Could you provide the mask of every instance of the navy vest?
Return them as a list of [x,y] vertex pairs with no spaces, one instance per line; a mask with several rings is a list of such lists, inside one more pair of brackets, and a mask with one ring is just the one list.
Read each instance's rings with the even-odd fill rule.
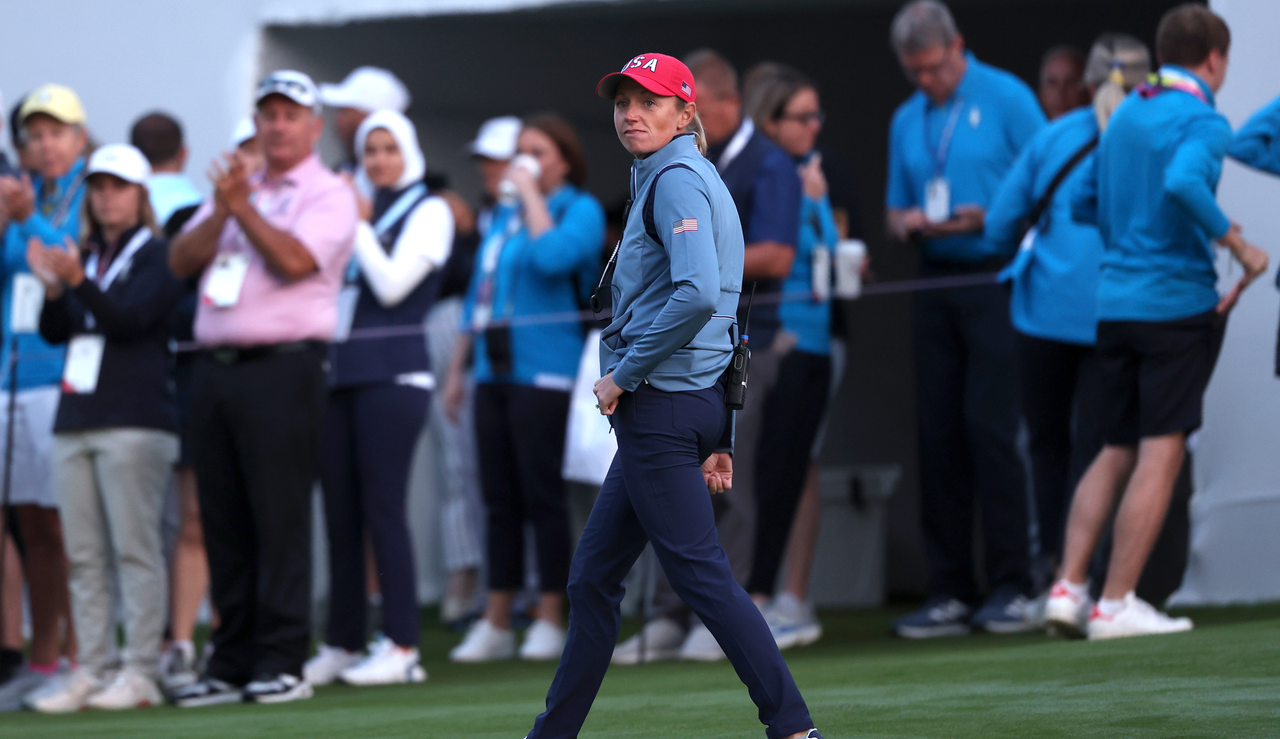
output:
[[[751,217],[755,196],[755,182],[764,158],[777,146],[757,128],[748,139],[747,143],[726,168],[720,169],[718,162],[724,151],[714,154],[721,178],[733,199],[741,222],[744,239],[749,238]],[[744,278],[737,319],[739,328],[746,328],[752,348],[769,348],[781,326],[777,298],[754,301],[751,297],[753,281]],[[755,298],[782,292],[782,279],[755,280]],[[752,305],[749,326],[747,320],[747,306],[750,301]]]
[[[400,375],[431,370],[424,332],[425,317],[439,293],[444,271],[436,268],[399,303],[391,307],[385,307],[378,301],[363,274],[358,277],[359,295],[352,322],[352,336],[348,341],[329,345],[330,385],[335,388],[390,382]],[[391,252],[406,222],[429,195],[425,193],[378,238],[385,251]]]

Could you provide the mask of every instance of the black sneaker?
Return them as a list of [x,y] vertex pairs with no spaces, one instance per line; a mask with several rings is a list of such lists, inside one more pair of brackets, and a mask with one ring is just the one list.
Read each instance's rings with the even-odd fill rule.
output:
[[310,683],[299,677],[286,673],[282,673],[278,675],[263,675],[247,685],[244,690],[244,698],[246,702],[253,702],[263,704],[281,703],[307,699],[313,697],[313,689]]
[[170,695],[171,702],[178,707],[187,708],[208,706],[242,702],[246,699],[244,692],[239,688],[212,677],[205,677],[191,684],[173,691]]

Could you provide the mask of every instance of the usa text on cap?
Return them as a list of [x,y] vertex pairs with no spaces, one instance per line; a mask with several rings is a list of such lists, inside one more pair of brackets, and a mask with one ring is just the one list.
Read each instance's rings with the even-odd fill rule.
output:
[[597,84],[597,96],[606,99],[613,99],[618,85],[624,77],[632,79],[651,92],[664,96],[675,96],[687,102],[696,102],[696,90],[693,76],[685,64],[672,56],[656,53],[649,53],[634,57],[618,72],[607,75]]
[[36,89],[25,98],[18,116],[24,123],[29,116],[36,114],[45,114],[67,124],[83,124],[86,119],[84,110],[78,97],[74,91],[67,87],[55,84],[46,84]]
[[390,71],[376,67],[364,66],[354,70],[339,84],[321,83],[319,87],[320,97],[325,106],[355,108],[367,112],[388,109],[403,113],[410,106],[410,95],[403,83]]
[[132,183],[145,185],[151,174],[151,167],[140,150],[128,144],[110,144],[98,148],[90,158],[86,173],[88,177],[97,174],[110,174]]
[[255,97],[255,103],[261,103],[263,99],[273,94],[279,94],[302,106],[308,107],[318,113],[320,109],[320,103],[318,91],[315,84],[308,75],[294,70],[280,70],[271,73],[260,82]]

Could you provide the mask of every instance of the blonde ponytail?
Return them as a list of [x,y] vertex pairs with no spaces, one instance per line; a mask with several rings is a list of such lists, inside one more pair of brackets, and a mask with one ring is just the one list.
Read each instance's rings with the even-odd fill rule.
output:
[[1095,88],[1093,108],[1100,132],[1105,131],[1111,116],[1131,90],[1147,78],[1151,71],[1151,59],[1147,47],[1136,38],[1123,34],[1105,34],[1096,41],[1091,49],[1086,66],[1085,83]]
[[684,130],[685,132],[694,134],[696,146],[699,152],[705,157],[707,154],[707,145],[706,136],[700,116],[696,110],[690,122],[686,126]]

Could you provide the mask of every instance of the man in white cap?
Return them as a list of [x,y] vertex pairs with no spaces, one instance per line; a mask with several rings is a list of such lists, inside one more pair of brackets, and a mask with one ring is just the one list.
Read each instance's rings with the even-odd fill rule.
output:
[[318,91],[310,78],[296,71],[275,71],[258,86],[255,123],[266,162],[265,170],[251,176],[239,159],[230,156],[210,168],[216,191],[171,245],[170,266],[181,279],[202,274],[193,336],[202,349],[194,370],[191,413],[192,443],[214,604],[222,620],[211,636],[215,650],[201,681],[173,693],[174,702],[183,707],[235,702],[277,703],[311,697],[313,688],[300,677],[310,646],[311,566],[311,489],[317,475],[321,424],[328,392],[323,360],[338,322],[338,294],[352,247],[359,213],[351,189],[323,165],[314,149],[323,129]]
[[363,66],[355,69],[339,84],[321,83],[319,87],[320,99],[325,105],[336,109],[334,124],[347,156],[339,171],[356,172],[354,145],[356,131],[365,118],[376,110],[388,109],[404,113],[410,105],[411,99],[407,88],[392,72],[378,67]]

